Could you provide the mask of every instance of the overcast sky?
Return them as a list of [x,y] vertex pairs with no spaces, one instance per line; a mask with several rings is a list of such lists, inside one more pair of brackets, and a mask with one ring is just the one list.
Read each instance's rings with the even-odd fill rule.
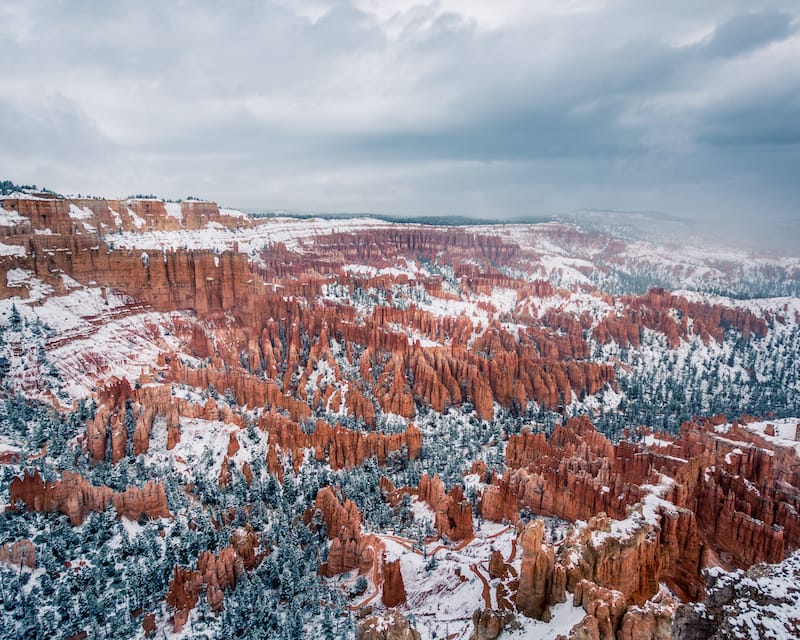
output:
[[244,208],[509,216],[595,208],[660,211],[691,218],[796,222],[800,216],[800,2],[672,0],[668,2],[569,0],[399,0],[224,2],[0,1],[0,178],[39,183],[61,191],[123,196],[140,191],[171,197],[199,195]]

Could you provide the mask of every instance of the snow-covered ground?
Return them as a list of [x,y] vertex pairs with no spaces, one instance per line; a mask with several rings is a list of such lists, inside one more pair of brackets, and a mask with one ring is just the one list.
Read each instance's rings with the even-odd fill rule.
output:
[[757,564],[745,572],[740,570],[728,573],[718,569],[709,570],[709,594],[704,602],[688,606],[678,614],[677,625],[679,630],[690,629],[699,619],[717,629],[721,637],[740,638],[752,640],[786,640],[797,637],[800,629],[800,552],[796,551],[779,564]]
[[505,639],[530,640],[554,640],[559,636],[568,636],[570,631],[574,626],[582,621],[586,613],[583,607],[573,605],[573,594],[567,593],[567,602],[555,604],[551,608],[551,619],[549,623],[521,616],[517,616],[517,621],[520,625],[520,629],[504,631],[501,638]]
[[[789,418],[765,420],[739,425],[747,430],[757,434],[763,438],[769,443],[778,447],[793,448],[800,457],[800,418],[790,417]],[[731,427],[731,423],[726,423],[715,428],[718,433],[727,433]],[[770,426],[775,435],[767,435],[767,431]]]
[[174,466],[177,471],[183,474],[186,481],[196,480],[199,474],[215,482],[226,454],[231,434],[236,434],[241,446],[231,459],[239,470],[245,462],[251,463],[254,456],[266,457],[265,447],[266,437],[258,430],[253,432],[258,442],[243,442],[245,437],[250,438],[237,425],[215,420],[208,420],[197,418],[180,418],[180,441],[170,450],[166,449],[167,437],[165,418],[155,420],[151,434],[151,446],[145,458],[148,463]]
[[[387,561],[399,558],[408,602],[398,609],[412,621],[423,640],[447,637],[456,640],[466,640],[473,631],[472,614],[477,609],[498,608],[497,587],[509,579],[491,579],[488,569],[488,560],[493,550],[499,551],[512,569],[512,576],[518,575],[521,562],[521,550],[513,543],[516,536],[515,527],[484,521],[475,529],[475,538],[467,543],[445,545],[439,540],[424,544],[424,552],[412,547],[413,541],[389,535],[378,535],[386,548]],[[505,631],[502,637],[554,639],[558,634],[567,634],[572,627],[584,618],[584,608],[572,606],[572,595],[568,594],[568,602],[555,605],[551,608],[552,619],[547,623],[517,614],[518,629]],[[379,592],[370,600],[375,587],[371,585],[366,594],[356,599],[360,602],[366,599],[381,612]],[[411,507],[416,517],[434,517],[426,505],[414,502]]]
[[[60,380],[61,388],[68,398],[86,398],[99,385],[113,377],[124,377],[134,383],[142,373],[154,371],[159,352],[179,349],[181,343],[170,330],[176,320],[184,316],[180,312],[166,313],[148,312],[133,303],[130,298],[105,288],[90,287],[75,289],[62,296],[50,296],[39,304],[40,297],[24,298],[18,297],[0,300],[0,320],[7,323],[14,307],[27,325],[20,346],[9,351],[10,373],[13,387],[35,397],[45,392],[38,370],[47,362]],[[34,356],[47,360],[36,363],[30,359]],[[44,356],[36,356],[36,349],[41,349]],[[31,278],[26,276],[25,282],[30,286]]]
[[378,228],[388,228],[392,224],[371,218],[362,218],[334,220],[318,219],[268,218],[251,227],[236,229],[229,229],[216,225],[211,225],[204,229],[196,230],[126,232],[106,235],[106,241],[116,248],[154,250],[183,248],[187,249],[224,251],[233,249],[234,243],[238,245],[239,252],[254,255],[263,248],[275,244],[284,243],[289,250],[302,252],[306,246],[306,241],[316,236]]

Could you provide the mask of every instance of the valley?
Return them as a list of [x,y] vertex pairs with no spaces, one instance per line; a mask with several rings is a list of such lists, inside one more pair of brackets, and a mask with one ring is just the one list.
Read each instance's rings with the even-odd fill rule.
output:
[[[383,640],[530,638],[687,640],[709,638],[718,627],[737,637],[786,638],[800,634],[798,574],[800,512],[800,258],[725,248],[697,249],[563,220],[526,224],[430,225],[369,218],[260,218],[200,200],[66,198],[30,191],[0,199],[0,527],[1,633],[2,637],[103,638],[349,638]],[[723,586],[747,579],[757,586],[733,592]],[[759,615],[736,614],[744,603]]]

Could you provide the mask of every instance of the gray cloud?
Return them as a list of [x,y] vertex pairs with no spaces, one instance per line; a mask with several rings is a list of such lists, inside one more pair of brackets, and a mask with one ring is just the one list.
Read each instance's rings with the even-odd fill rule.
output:
[[738,14],[716,27],[708,46],[713,53],[725,56],[734,56],[784,38],[788,37],[791,32],[792,14],[767,10],[756,13],[744,13]]
[[645,7],[637,0],[505,2],[497,6],[461,1],[322,0],[213,3],[0,1],[0,59],[6,61],[0,101],[0,175],[62,190],[126,195],[134,191],[156,191],[166,196],[205,195],[235,206],[439,214],[524,215],[586,207],[660,210],[697,219],[782,220],[800,218],[800,11],[794,2],[674,1],[663,7]]

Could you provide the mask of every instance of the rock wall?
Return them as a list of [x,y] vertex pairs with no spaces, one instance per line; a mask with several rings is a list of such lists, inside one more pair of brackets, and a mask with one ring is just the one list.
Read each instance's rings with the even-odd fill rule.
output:
[[25,567],[32,569],[36,568],[36,550],[31,540],[26,539],[11,543],[0,545],[0,561],[18,568]]
[[[363,574],[371,570],[382,557],[383,545],[375,536],[361,534],[361,516],[355,504],[339,495],[333,487],[325,487],[319,491],[315,503],[315,510],[320,512],[327,529],[328,537],[331,541],[327,561],[320,566],[321,575],[334,576],[356,569]],[[398,583],[392,587],[402,586],[402,575]],[[400,594],[398,589],[393,595]],[[399,573],[399,564],[396,569]]]
[[553,547],[549,545],[543,545],[544,523],[540,520],[534,520],[523,529],[520,538],[520,544],[522,551],[522,559],[519,577],[519,584],[515,599],[516,608],[525,615],[546,621],[550,620],[549,605],[565,601],[566,576],[561,567],[556,571]]
[[382,564],[383,584],[381,596],[381,601],[386,607],[390,608],[405,604],[406,600],[406,593],[399,558],[387,563],[384,553]]
[[549,439],[542,433],[526,433],[510,437],[506,449],[506,469],[502,477],[494,477],[480,498],[479,511],[485,519],[516,521],[521,508],[528,508],[534,513],[574,521],[589,520],[586,537],[610,527],[597,513],[626,521],[632,508],[652,510],[653,526],[638,526],[633,534],[621,540],[619,536],[605,536],[606,545],[588,545],[588,538],[580,542],[582,569],[570,578],[570,590],[579,579],[591,580],[602,586],[621,591],[630,602],[641,604],[657,592],[659,582],[666,582],[680,597],[692,600],[702,596],[703,581],[700,573],[710,553],[735,567],[783,559],[786,549],[800,546],[797,517],[800,494],[795,458],[791,450],[777,450],[759,437],[736,426],[723,436],[715,431],[713,422],[684,425],[679,436],[657,451],[627,441],[612,445],[584,418],[571,420],[563,427],[556,427]]
[[426,503],[435,511],[435,520],[434,524],[438,534],[455,541],[470,539],[474,535],[471,503],[464,498],[462,486],[458,485],[454,486],[449,493],[445,492],[441,479],[435,474],[432,479],[426,472],[420,479],[418,490],[418,498]]
[[32,474],[26,471],[23,476],[14,478],[10,485],[11,506],[23,506],[29,510],[41,512],[58,511],[68,516],[72,524],[76,526],[81,524],[90,511],[104,511],[110,503],[115,507],[118,517],[124,517],[137,521],[140,517],[153,518],[170,517],[163,485],[150,480],[142,487],[129,487],[123,492],[117,493],[105,486],[93,486],[80,475],[69,471],[64,471],[60,480],[44,482],[37,471]]

